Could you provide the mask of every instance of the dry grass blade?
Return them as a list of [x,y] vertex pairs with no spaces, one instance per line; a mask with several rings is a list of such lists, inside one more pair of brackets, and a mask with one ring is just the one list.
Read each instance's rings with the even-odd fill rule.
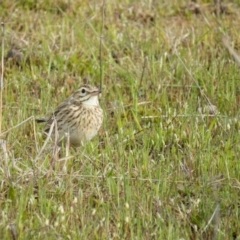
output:
[[2,124],[2,101],[3,89],[3,85],[4,69],[4,22],[1,23],[2,31],[2,48],[1,63],[1,73],[0,88],[0,132],[1,134]]
[[13,240],[17,240],[18,238],[18,231],[16,225],[17,224],[11,223],[8,225],[8,229],[11,235],[12,239]]
[[104,20],[104,13],[105,5],[105,1],[103,0],[102,5],[102,17],[101,32],[100,39],[99,54],[100,56],[99,57],[100,61],[99,59],[100,63],[100,84],[99,89],[101,94],[102,90],[102,42],[103,36]]
[[230,54],[238,65],[240,66],[240,57],[236,50],[232,47],[230,43],[230,39],[229,36],[224,36],[222,39],[224,46],[226,47]]
[[[219,219],[219,211],[220,207],[219,204],[217,204],[212,215],[209,220],[207,224],[202,231],[202,233],[205,232],[212,222],[214,223],[214,236],[216,236],[216,230],[217,232],[216,227],[217,226],[218,228],[218,224],[215,224],[215,221],[218,221],[215,219]],[[214,238],[215,240],[215,237]]]
[[4,171],[7,178],[11,177],[10,176],[10,172],[8,167],[9,163],[8,165],[9,161],[9,157],[6,144],[6,141],[2,139],[0,139],[0,147],[2,150],[3,157],[5,166],[4,167]]
[[[53,121],[50,128],[49,133],[48,132],[47,137],[44,143],[37,156],[35,157],[34,162],[35,162],[39,159],[47,145],[47,144],[49,141],[51,137],[51,135],[53,131],[54,127],[56,123],[57,122]],[[58,145],[56,144],[55,144],[56,146]]]
[[139,86],[139,90],[142,86],[142,84],[144,76],[146,66],[148,58],[146,57],[145,56],[144,60],[142,72]]
[[30,120],[31,120],[35,117],[32,116],[28,118],[18,124],[11,128],[10,128],[7,130],[1,133],[0,136],[1,137],[8,133],[12,130],[16,128],[29,121]]
[[216,7],[216,13],[219,18],[221,11],[221,0],[214,0],[214,3]]
[[200,86],[198,82],[194,77],[184,62],[177,52],[175,53],[178,58],[181,62],[184,67],[190,76],[194,83],[195,83],[201,94],[205,99],[209,105],[210,106],[212,106],[213,105],[210,100],[204,92]]

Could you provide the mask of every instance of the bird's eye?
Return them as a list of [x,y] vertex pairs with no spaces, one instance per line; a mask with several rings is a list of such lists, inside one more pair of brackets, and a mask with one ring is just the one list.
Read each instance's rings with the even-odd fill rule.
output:
[[84,94],[86,91],[85,89],[82,89],[81,92],[82,93]]

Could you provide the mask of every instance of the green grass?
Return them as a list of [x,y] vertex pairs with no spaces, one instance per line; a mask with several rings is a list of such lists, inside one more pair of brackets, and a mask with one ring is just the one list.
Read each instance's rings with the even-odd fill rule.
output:
[[[5,57],[13,45],[22,50],[23,56],[19,64],[9,60],[5,60],[2,132],[8,131],[0,137],[6,141],[7,150],[5,155],[1,144],[0,153],[0,239],[240,239],[239,203],[240,173],[239,159],[240,155],[239,92],[239,67],[222,43],[223,34],[229,35],[234,49],[239,49],[240,15],[240,6],[237,0],[224,4],[224,12],[218,16],[214,13],[215,5],[208,1],[198,1],[201,13],[195,13],[185,1],[122,1],[106,1],[105,12],[102,62],[103,68],[103,91],[100,104],[104,110],[104,124],[99,136],[77,150],[70,149],[70,158],[66,160],[64,147],[60,161],[53,159],[53,150],[50,143],[40,152],[45,140],[42,134],[43,125],[35,125],[34,118],[49,113],[84,81],[99,86],[99,40],[101,33],[101,1],[62,1],[50,0],[30,1],[2,1],[0,8],[2,19],[5,23]],[[199,113],[198,109],[208,106],[209,102],[216,106],[220,113],[214,116]],[[145,58],[147,59],[143,78],[141,82]]]

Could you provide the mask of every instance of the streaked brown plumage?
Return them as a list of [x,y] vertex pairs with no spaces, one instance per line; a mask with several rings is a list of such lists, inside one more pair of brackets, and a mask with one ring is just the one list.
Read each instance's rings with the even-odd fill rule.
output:
[[[44,131],[47,135],[49,132],[52,124],[56,124],[57,128],[58,138],[59,145],[62,141],[66,142],[67,138],[69,138],[70,145],[74,147],[78,147],[85,141],[89,141],[96,135],[102,124],[103,118],[103,112],[99,104],[98,98],[99,92],[98,88],[86,84],[83,85],[65,100],[57,106],[57,107],[50,117],[46,118],[36,119],[37,122],[46,122],[46,125]],[[52,137],[55,138],[55,128],[52,132]]]

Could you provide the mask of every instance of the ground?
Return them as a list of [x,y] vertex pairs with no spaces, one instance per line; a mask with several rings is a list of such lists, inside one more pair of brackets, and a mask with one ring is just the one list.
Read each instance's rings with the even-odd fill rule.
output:
[[[240,239],[239,203],[240,175],[240,125],[239,121],[240,87],[239,61],[240,31],[240,0],[230,1],[163,1],[139,0],[105,1],[104,8],[102,1],[88,0],[72,0],[6,1],[0,3],[1,20],[4,24],[1,29],[1,53],[4,60],[1,65],[1,72],[3,76],[2,107],[0,114],[1,136],[0,154],[1,158],[0,167],[0,239],[184,239]],[[35,124],[35,118],[50,114],[59,103],[67,97],[83,82],[99,86],[101,77],[100,66],[102,70],[102,91],[100,103],[104,111],[104,122],[98,136],[78,149],[67,149],[63,145],[57,158],[53,142],[47,142],[42,130],[44,126]]]

